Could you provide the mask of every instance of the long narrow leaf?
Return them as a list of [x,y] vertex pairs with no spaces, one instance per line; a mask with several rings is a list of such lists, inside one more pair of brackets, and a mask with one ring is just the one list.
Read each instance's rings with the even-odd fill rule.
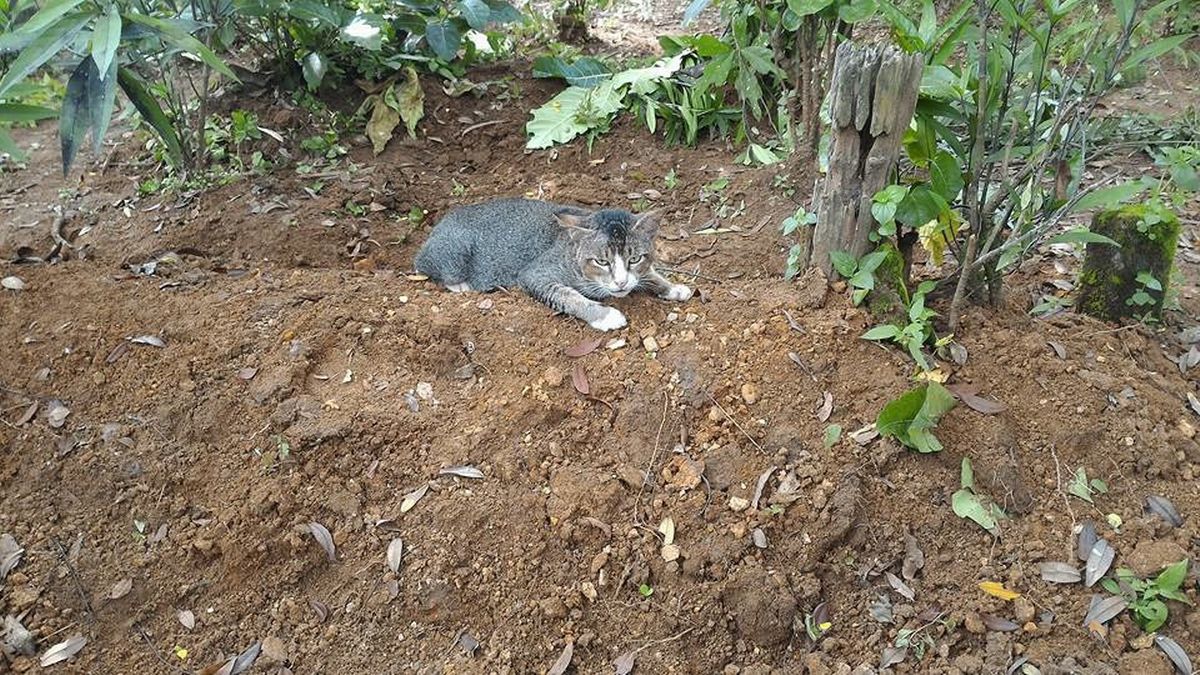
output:
[[122,21],[120,14],[111,6],[97,19],[92,38],[92,57],[102,78],[106,78],[115,55],[121,36]]
[[1122,67],[1127,70],[1135,67],[1148,60],[1157,58],[1175,49],[1183,44],[1192,37],[1190,33],[1165,37],[1149,44],[1132,53]]
[[34,105],[5,103],[0,103],[0,122],[32,122],[56,117],[59,113],[52,109]]
[[183,157],[182,146],[176,131],[159,104],[149,93],[143,81],[133,72],[126,68],[118,68],[117,79],[122,90],[142,116],[158,134],[164,144],[173,163],[177,166],[181,164]]
[[88,55],[76,68],[68,80],[59,120],[59,128],[62,157],[62,167],[64,178],[68,173],[71,166],[91,124],[91,112],[88,107],[93,99],[92,91],[100,87],[99,74],[92,59]]
[[107,73],[100,71],[101,79],[98,86],[93,89],[89,107],[91,114],[90,127],[92,132],[93,152],[100,153],[104,136],[109,126],[114,108],[117,85],[116,78],[117,64],[115,60],[110,61]]
[[12,87],[45,63],[70,42],[89,20],[91,16],[84,14],[77,14],[68,16],[36,36],[21,52],[13,62],[0,82],[0,98],[4,98],[5,93]]
[[1131,181],[1090,192],[1079,199],[1071,209],[1074,213],[1095,208],[1111,208],[1140,194],[1146,189],[1146,185],[1138,181]]
[[[49,0],[41,9],[10,34],[18,38],[22,35],[32,37],[49,27],[80,4],[83,0]],[[0,51],[3,51],[3,46],[0,46]],[[8,40],[9,35],[3,37]]]
[[228,66],[210,49],[179,25],[159,18],[136,13],[127,13],[123,18],[127,21],[142,25],[158,33],[163,39],[172,43],[179,48],[195,54],[211,68],[235,81],[240,81]]
[[10,155],[15,159],[20,160],[24,158],[24,154],[14,141],[6,129],[0,128],[0,153],[4,153]]

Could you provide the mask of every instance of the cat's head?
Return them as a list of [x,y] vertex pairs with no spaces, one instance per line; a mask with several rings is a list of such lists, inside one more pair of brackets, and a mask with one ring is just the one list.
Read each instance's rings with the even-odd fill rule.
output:
[[581,276],[589,285],[593,295],[622,297],[630,293],[650,271],[654,260],[654,241],[661,217],[654,211],[636,215],[624,210],[606,209],[584,215],[570,212],[560,212],[555,216],[570,237],[574,262],[578,265]]

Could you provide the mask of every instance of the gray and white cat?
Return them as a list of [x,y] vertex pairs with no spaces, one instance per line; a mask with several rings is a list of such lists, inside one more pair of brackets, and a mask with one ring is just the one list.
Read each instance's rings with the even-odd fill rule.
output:
[[456,292],[518,286],[555,310],[580,318],[597,330],[614,330],[628,325],[623,313],[598,301],[625,296],[637,289],[645,289],[667,300],[686,301],[694,291],[685,285],[671,283],[654,269],[655,255],[654,241],[660,220],[655,211],[637,215],[618,209],[591,210],[519,198],[506,198],[455,209],[439,222],[415,258],[415,269]]

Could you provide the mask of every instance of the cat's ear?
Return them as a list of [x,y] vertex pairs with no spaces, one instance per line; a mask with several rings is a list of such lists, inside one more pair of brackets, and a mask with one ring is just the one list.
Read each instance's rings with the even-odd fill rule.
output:
[[555,218],[561,227],[574,236],[581,234],[589,229],[586,224],[586,217],[578,214],[565,211],[554,213]]
[[661,221],[661,210],[656,209],[638,215],[634,223],[634,231],[647,236],[652,237],[657,234]]

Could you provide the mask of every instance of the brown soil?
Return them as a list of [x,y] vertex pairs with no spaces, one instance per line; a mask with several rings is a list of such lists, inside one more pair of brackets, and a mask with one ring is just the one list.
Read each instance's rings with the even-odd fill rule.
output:
[[[52,127],[25,136],[41,144],[27,169],[0,176],[0,254],[51,249],[52,206],[66,207],[66,262],[3,267],[29,287],[0,295],[0,526],[27,550],[0,590],[0,614],[22,614],[42,650],[72,634],[90,642],[60,673],[195,672],[267,639],[255,671],[300,673],[543,672],[572,643],[575,673],[611,672],[610,662],[635,650],[638,673],[872,672],[899,629],[923,627],[933,643],[919,663],[913,654],[893,672],[998,673],[1021,657],[1048,673],[1157,672],[1167,666],[1126,615],[1099,641],[1081,625],[1091,592],[1040,580],[1038,562],[1074,560],[1073,527],[1092,519],[1117,551],[1117,564],[1151,568],[1179,553],[1197,558],[1200,450],[1186,396],[1198,383],[1169,360],[1184,350],[1175,336],[1196,316],[1195,264],[1182,259],[1184,307],[1163,330],[1118,328],[1068,314],[1044,322],[1028,318],[1029,297],[1056,275],[1050,252],[1026,265],[1000,310],[971,309],[960,338],[970,358],[942,368],[1008,407],[989,417],[959,405],[937,430],[945,451],[921,456],[884,439],[822,448],[825,425],[815,417],[825,391],[833,396],[832,422],[857,431],[910,382],[911,360],[858,339],[871,318],[816,282],[784,283],[780,275],[786,245],[776,224],[796,206],[771,184],[779,170],[738,168],[724,144],[669,149],[628,123],[598,141],[590,154],[581,142],[552,152],[523,152],[525,111],[550,96],[556,85],[523,78],[520,99],[448,98],[426,81],[428,114],[418,140],[398,139],[377,159],[359,147],[314,197],[291,167],[196,195],[136,197],[136,180],[148,175],[130,138],[113,147],[111,160],[59,179]],[[679,306],[640,296],[617,302],[630,318],[624,346],[569,359],[562,350],[596,335],[519,294],[453,295],[405,275],[429,225],[453,205],[519,193],[580,203],[630,205],[627,193],[656,188],[667,217],[662,256],[693,276],[701,295]],[[963,456],[974,460],[979,489],[1005,505],[1010,515],[996,539],[949,509]],[[741,231],[716,236],[690,235],[714,219],[698,190],[719,174],[734,177],[727,194],[746,212],[721,224]],[[311,119],[277,102],[243,101],[285,137],[294,157]],[[925,554],[910,601],[890,589],[884,572],[900,575],[907,531]],[[1174,603],[1165,632],[1200,657],[1200,610]],[[1063,491],[1079,466],[1111,487],[1090,506]],[[1150,494],[1169,496],[1186,520],[1177,530],[1142,514]],[[804,618],[826,602],[833,627],[815,646],[805,635]],[[672,517],[680,559],[665,562],[657,527]],[[337,559],[331,563],[309,533],[312,520],[332,531]],[[753,500],[758,477],[774,467],[757,509],[731,510],[730,501]],[[978,590],[989,579],[1024,594],[1008,603]],[[979,612],[1025,624],[1015,632],[987,631]],[[397,536],[405,545],[399,575],[389,571],[384,552]],[[482,480],[438,475],[452,464],[478,466]],[[173,251],[152,276],[133,275],[128,268]],[[400,512],[405,495],[426,484],[429,491],[409,512]],[[429,210],[416,232],[402,217],[414,205]],[[56,400],[71,410],[59,429],[49,423]],[[585,372],[592,399],[573,390],[575,369]],[[20,656],[0,669],[38,670],[35,661]],[[126,341],[140,335],[160,335],[165,349]],[[872,616],[882,597],[891,605],[891,624]],[[790,179],[805,198],[812,180],[793,170]],[[461,634],[481,643],[472,656],[455,645]],[[114,586],[127,578],[133,590],[110,600]],[[1124,519],[1119,533],[1103,523],[1110,512]],[[179,610],[194,612],[194,630],[180,625]],[[673,168],[680,184],[668,191],[662,179]]]

